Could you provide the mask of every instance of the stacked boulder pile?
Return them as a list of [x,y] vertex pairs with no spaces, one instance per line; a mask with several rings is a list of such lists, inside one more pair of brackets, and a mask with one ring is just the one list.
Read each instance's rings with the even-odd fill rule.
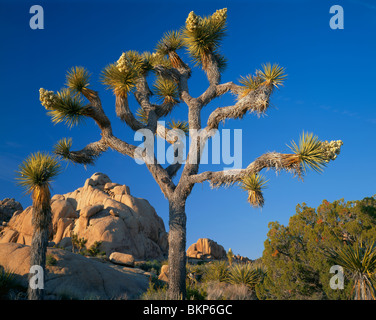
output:
[[[135,259],[143,260],[152,259],[163,259],[167,257],[168,249],[168,236],[163,221],[157,214],[147,200],[131,196],[129,186],[114,183],[104,173],[95,173],[92,177],[86,180],[84,186],[72,192],[62,195],[56,195],[52,197],[51,202],[52,216],[51,245],[69,250],[72,246],[72,234],[79,238],[84,238],[88,248],[100,241],[100,250],[105,252],[107,258],[114,252],[130,255]],[[30,246],[33,230],[31,222],[32,216],[32,206],[26,209],[16,211],[0,234],[0,243],[18,243]]]

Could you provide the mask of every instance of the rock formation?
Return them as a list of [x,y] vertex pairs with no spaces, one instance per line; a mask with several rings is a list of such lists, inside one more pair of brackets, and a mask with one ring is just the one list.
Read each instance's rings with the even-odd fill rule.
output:
[[168,282],[168,265],[162,265],[160,275],[159,274],[158,279],[163,281]]
[[[79,254],[75,254],[66,250],[52,248],[48,248],[47,253],[47,257],[53,257],[54,261],[53,265],[47,265],[44,280],[46,299],[76,299],[80,300],[93,299],[97,300],[118,299],[136,299],[148,289],[150,275],[140,269],[126,268],[93,258],[87,258]],[[30,247],[14,243],[0,243],[0,263],[6,270],[10,270],[17,276],[17,280],[26,288],[28,285],[28,275],[30,267]]]
[[4,200],[0,201],[0,225],[9,221],[15,212],[20,211],[24,210],[23,209],[22,205],[13,198],[5,198]]
[[[134,197],[130,194],[129,187],[112,182],[107,175],[100,173],[95,173],[92,177],[86,180],[84,186],[70,193],[53,196],[51,200],[52,220],[51,240],[59,247],[68,248],[72,246],[71,236],[72,232],[79,237],[87,240],[86,247],[91,247],[97,241],[101,242],[100,249],[106,253],[107,257],[113,252],[129,254],[138,259],[161,259],[166,257],[168,252],[168,240],[163,221],[156,213],[154,209],[147,200]],[[31,224],[32,212],[32,206],[22,211],[17,211],[0,234],[0,243],[13,242],[30,246],[33,228]]]
[[226,257],[226,252],[224,248],[216,242],[210,239],[205,238],[201,238],[196,241],[198,242],[193,244],[188,248],[186,253],[188,258],[205,259],[214,259],[218,260],[225,259]]

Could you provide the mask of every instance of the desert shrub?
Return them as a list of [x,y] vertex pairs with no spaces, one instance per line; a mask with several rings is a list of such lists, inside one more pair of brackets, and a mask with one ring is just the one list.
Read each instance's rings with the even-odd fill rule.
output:
[[207,300],[256,300],[257,298],[254,290],[250,289],[248,286],[241,284],[231,284],[223,282],[217,282],[213,281],[206,284]]
[[207,294],[205,286],[203,285],[199,282],[191,281],[187,280],[186,285],[186,294],[187,292],[186,299],[189,300],[205,300]]
[[160,274],[161,269],[162,265],[162,262],[159,261],[155,259],[155,260],[148,261],[144,261],[136,264],[138,268],[148,272],[152,272],[156,274]]
[[343,247],[346,242],[353,242],[357,236],[365,241],[372,241],[376,239],[376,198],[372,197],[357,201],[345,202],[343,199],[331,202],[324,200],[320,206],[316,208],[309,207],[304,203],[296,206],[296,214],[291,217],[287,226],[275,222],[269,223],[269,230],[262,259],[268,270],[267,275],[263,283],[255,288],[260,299],[303,300],[312,299],[316,300],[323,299],[337,300],[350,298],[354,283],[352,278],[345,272],[344,290],[334,290],[330,288],[330,280],[333,275],[329,272],[334,263],[328,260],[325,251]]
[[49,254],[47,254],[46,259],[46,266],[55,266],[57,264],[57,260],[56,259],[53,255]]
[[160,282],[162,283],[158,283],[154,280],[149,281],[149,286],[146,292],[141,296],[141,300],[168,300],[168,294],[167,290],[168,288],[167,284]]
[[86,242],[87,244],[87,239],[81,238],[79,238],[77,234],[76,234],[72,231],[71,233],[72,249],[74,253],[82,253],[85,248]]
[[86,251],[87,255],[94,257],[98,257],[105,256],[105,252],[104,252],[100,250],[100,245],[103,243],[100,241],[95,241],[93,245],[89,247]]
[[202,278],[203,282],[216,281],[221,282],[226,282],[229,274],[229,269],[228,264],[224,261],[213,261],[213,262],[206,264],[205,267],[204,273]]
[[12,299],[15,295],[18,296],[18,293],[21,293],[26,290],[20,285],[20,284],[16,277],[16,274],[10,270],[8,270],[0,265],[0,299]]

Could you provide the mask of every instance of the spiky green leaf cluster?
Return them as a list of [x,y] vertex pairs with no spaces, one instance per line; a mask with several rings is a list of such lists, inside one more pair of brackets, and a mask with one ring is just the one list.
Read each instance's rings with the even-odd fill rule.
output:
[[174,129],[182,130],[186,135],[189,133],[189,127],[187,122],[185,121],[179,121],[181,120],[176,121],[173,119],[167,124],[167,128],[171,130]]
[[176,82],[170,79],[168,79],[161,77],[157,77],[155,82],[153,86],[154,90],[154,92],[159,99],[159,100],[165,104],[175,105],[180,102],[179,101],[179,97],[178,88]]
[[65,159],[69,159],[70,155],[70,149],[72,145],[72,138],[63,138],[56,143],[53,148],[53,153],[60,156]]
[[181,32],[175,31],[168,31],[170,32],[166,32],[156,46],[156,53],[163,56],[169,54],[170,52],[174,52],[183,47],[183,42]]
[[248,192],[248,201],[250,205],[256,208],[259,207],[263,207],[264,203],[264,199],[263,197],[262,190],[266,188],[266,185],[267,181],[262,175],[253,173],[249,175],[244,177],[240,183],[240,187],[244,190]]
[[376,275],[376,246],[375,242],[365,243],[359,240],[352,245],[347,244],[340,248],[333,248],[329,250],[330,258],[331,261],[355,273],[364,274],[368,276],[372,276]]
[[349,271],[354,281],[354,286],[353,290],[356,300],[376,300],[376,246],[375,241],[366,243],[359,240],[352,244],[347,244],[342,247],[329,249],[327,253],[331,262],[344,268]]
[[284,84],[283,83],[286,79],[287,76],[285,72],[285,68],[282,67],[277,64],[270,65],[272,64],[268,63],[267,63],[262,65],[262,69],[257,71],[257,75],[263,80],[265,84],[270,85],[271,85],[275,88],[279,88],[277,87]]
[[83,90],[89,86],[90,75],[88,71],[85,68],[81,67],[73,67],[67,72],[66,79],[66,86],[73,91],[82,93]]
[[225,34],[226,28],[227,9],[225,7],[224,9],[218,10],[212,15],[207,17],[202,18],[198,16],[192,11],[188,16],[182,35],[184,44],[196,65],[202,65],[205,70],[208,57],[211,54],[217,62],[221,71],[226,67],[226,60],[218,51],[220,44]]
[[102,72],[101,78],[103,83],[117,95],[121,96],[125,96],[134,88],[137,81],[141,75],[148,71],[151,67],[150,61],[147,59],[151,56],[147,53],[142,54],[142,55],[135,51],[129,51],[123,53],[117,61],[116,63],[110,64],[107,66],[105,68]]
[[37,152],[28,156],[20,165],[18,171],[16,171],[18,184],[24,188],[27,194],[34,192],[35,188],[40,187],[49,186],[51,181],[60,173],[61,169],[60,163],[57,158],[50,155],[46,153]]
[[155,52],[153,53],[147,52],[143,53],[146,62],[147,61],[148,62],[150,66],[150,70],[152,70],[155,66],[159,65],[164,67],[167,68],[171,68],[172,66],[170,61],[166,55],[163,55]]
[[240,186],[243,190],[250,191],[260,192],[264,189],[266,188],[266,184],[268,181],[260,174],[256,174],[252,173],[252,174],[245,176],[242,180]]
[[247,96],[246,95],[255,90],[262,84],[262,80],[259,76],[255,75],[248,75],[244,77],[242,75],[241,78],[239,81],[240,84],[244,87],[241,94],[240,93],[241,97]]
[[83,103],[81,97],[76,94],[74,94],[71,90],[64,88],[54,96],[53,104],[48,108],[48,113],[52,118],[52,123],[58,123],[63,122],[70,127],[74,126],[80,123],[85,115],[87,110]]
[[254,288],[257,284],[261,283],[265,275],[265,271],[260,268],[255,267],[250,264],[234,264],[229,271],[227,282],[234,284],[241,284],[245,285],[250,288]]
[[140,73],[142,72],[144,67],[145,67],[144,63],[144,57],[136,51],[130,50],[131,51],[123,52],[122,54],[116,63],[117,68],[122,72],[127,72],[130,70],[135,70],[139,72]]
[[148,122],[148,115],[146,111],[142,108],[140,107],[136,112],[136,114],[138,121],[146,125]]
[[299,146],[293,141],[291,142],[291,146],[287,146],[293,151],[293,153],[297,155],[304,171],[305,171],[309,168],[317,172],[322,172],[326,162],[326,158],[322,146],[322,142],[318,138],[318,137],[313,135],[313,133],[303,133],[301,136],[299,142]]

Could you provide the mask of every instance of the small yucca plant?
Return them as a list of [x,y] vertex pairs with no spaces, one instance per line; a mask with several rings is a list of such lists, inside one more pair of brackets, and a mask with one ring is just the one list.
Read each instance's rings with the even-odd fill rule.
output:
[[303,133],[300,138],[298,146],[294,141],[291,142],[291,146],[287,146],[293,151],[293,154],[285,155],[284,160],[284,164],[287,168],[295,165],[293,164],[299,164],[302,168],[304,172],[309,168],[317,172],[321,173],[326,164],[326,158],[322,146],[322,142],[318,138],[318,137],[313,135],[313,133]]
[[16,274],[10,270],[5,269],[4,267],[0,266],[0,298],[3,299],[5,295],[7,295],[10,290],[18,285],[18,283],[16,279]]
[[240,184],[240,187],[244,190],[248,192],[248,201],[252,207],[262,207],[264,204],[264,200],[262,192],[262,190],[266,188],[267,179],[266,181],[262,175],[253,173],[249,175],[245,177],[244,177]]
[[327,253],[331,262],[341,266],[349,272],[354,280],[354,286],[352,291],[354,295],[355,300],[376,300],[376,246],[375,241],[369,243],[365,243],[362,241],[356,241],[353,245],[347,244],[340,248],[330,249]]
[[230,268],[228,277],[227,282],[234,284],[242,284],[252,289],[263,280],[264,274],[263,270],[260,268],[254,268],[251,264],[245,263],[247,264],[235,264]]
[[228,278],[229,272],[228,264],[224,261],[214,261],[211,263],[206,265],[206,267],[203,276],[203,281],[205,282],[209,282],[213,281],[218,282],[226,282]]

